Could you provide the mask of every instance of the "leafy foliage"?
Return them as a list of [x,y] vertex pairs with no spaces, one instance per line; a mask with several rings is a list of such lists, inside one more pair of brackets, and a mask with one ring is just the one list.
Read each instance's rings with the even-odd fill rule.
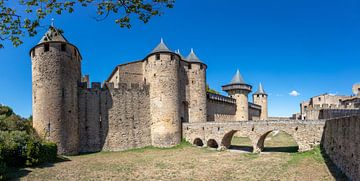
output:
[[[146,23],[154,16],[161,15],[162,13],[161,8],[171,8],[174,6],[175,0],[104,0],[100,1],[92,0],[68,0],[64,1],[54,0],[21,0],[18,2],[19,6],[11,6],[10,0],[0,0],[0,40],[10,40],[15,47],[16,47],[23,43],[20,38],[27,33],[29,36],[33,36],[37,34],[37,28],[41,26],[41,20],[53,13],[60,15],[65,12],[72,13],[76,8],[93,6],[96,7],[96,12],[97,16],[95,19],[99,21],[103,20],[109,16],[109,14],[113,13],[117,15],[115,22],[121,27],[131,28],[131,19],[134,15],[142,22]],[[21,14],[17,13],[25,7],[25,13]],[[3,44],[0,43],[0,48],[3,48]]]
[[206,84],[206,92],[207,92],[215,94],[219,94],[220,93],[215,90],[210,88],[208,84]]
[[55,160],[57,156],[57,148],[56,144],[42,141],[36,134],[32,126],[32,122],[19,116],[14,114],[11,108],[4,106],[0,106],[0,180],[4,179],[5,174],[8,166],[14,167],[29,166],[33,166],[45,162],[51,162]]

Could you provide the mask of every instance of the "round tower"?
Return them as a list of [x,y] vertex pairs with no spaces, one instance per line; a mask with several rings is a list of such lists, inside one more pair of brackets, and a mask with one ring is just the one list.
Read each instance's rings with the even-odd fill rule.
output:
[[236,104],[237,106],[235,115],[235,119],[236,121],[240,121],[249,120],[248,101],[248,94],[251,92],[252,86],[248,84],[246,84],[241,75],[239,70],[238,69],[232,80],[229,84],[222,86],[222,90],[227,92],[230,96],[236,100]]
[[161,39],[160,44],[145,58],[144,65],[144,77],[150,86],[149,94],[150,98],[151,132],[151,137],[152,145],[158,147],[169,147],[177,145],[181,142],[180,104],[179,92],[179,76],[180,56],[170,51]]
[[189,81],[189,122],[206,122],[207,120],[207,109],[206,86],[206,70],[207,66],[197,57],[192,48],[191,51],[189,55],[187,56],[186,61],[188,61],[189,66],[188,67],[188,71],[187,73]]
[[261,106],[261,109],[260,120],[267,120],[268,118],[268,96],[265,92],[263,88],[261,83],[260,82],[258,90],[253,94],[253,103]]
[[37,45],[30,50],[30,54],[32,63],[32,92],[33,126],[39,135],[44,138],[57,144],[59,154],[74,154],[78,153],[79,142],[78,123],[78,84],[81,78],[81,56],[77,47],[69,43],[62,34],[61,31],[51,26]]

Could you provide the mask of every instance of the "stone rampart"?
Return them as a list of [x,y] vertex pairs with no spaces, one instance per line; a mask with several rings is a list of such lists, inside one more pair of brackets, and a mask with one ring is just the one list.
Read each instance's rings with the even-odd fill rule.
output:
[[80,119],[80,138],[81,152],[93,152],[102,150],[111,151],[116,151],[142,147],[151,145],[151,141],[149,103],[149,87],[144,85],[134,84],[129,85],[125,83],[123,84],[119,84],[119,88],[114,88],[114,85],[109,83],[105,86],[101,87],[94,82],[92,88],[82,88],[80,91],[79,101]]
[[214,121],[218,122],[234,120],[234,117],[236,112],[236,108],[235,99],[221,95],[208,93],[207,96],[207,117],[208,121]]
[[329,119],[341,117],[357,115],[360,115],[360,109],[353,108],[355,109],[324,109],[320,110],[319,115],[319,119]]
[[322,142],[322,147],[326,153],[337,167],[341,169],[351,180],[360,180],[360,120],[360,116],[354,116],[350,117],[346,117],[338,118],[331,119],[326,121]]

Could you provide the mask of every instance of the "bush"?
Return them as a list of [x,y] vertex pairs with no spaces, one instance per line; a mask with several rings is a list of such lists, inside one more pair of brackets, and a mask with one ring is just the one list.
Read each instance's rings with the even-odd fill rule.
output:
[[40,163],[48,162],[52,162],[56,161],[57,157],[57,145],[55,143],[49,142],[44,142],[41,144],[40,155]]
[[3,180],[6,173],[7,166],[12,167],[34,166],[46,162],[51,162],[56,161],[57,155],[57,147],[55,143],[45,142],[40,139],[36,134],[32,126],[32,121],[23,118],[13,113],[12,109],[6,106],[0,106],[0,180]]

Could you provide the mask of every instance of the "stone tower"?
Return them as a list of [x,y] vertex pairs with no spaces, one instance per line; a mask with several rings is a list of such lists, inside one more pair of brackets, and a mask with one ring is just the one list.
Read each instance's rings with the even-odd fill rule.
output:
[[261,106],[261,109],[260,120],[264,120],[268,119],[268,96],[265,92],[263,88],[261,83],[260,82],[258,90],[253,94],[253,103]]
[[169,147],[174,146],[180,143],[181,139],[180,103],[179,94],[180,94],[179,77],[180,56],[170,51],[161,38],[161,41],[149,55],[145,58],[144,69],[144,76],[145,80],[150,86],[149,94],[150,98],[151,131],[151,141],[153,146],[160,147]]
[[58,29],[51,26],[37,45],[30,50],[30,54],[32,62],[32,76],[33,126],[39,135],[47,140],[57,143],[59,154],[74,154],[78,153],[79,144],[78,119],[78,87],[81,77],[81,56],[77,47],[69,43]]
[[192,48],[191,51],[189,55],[187,56],[186,60],[187,60],[189,64],[188,68],[189,88],[189,122],[206,122],[207,120],[207,109],[206,86],[206,70],[207,66],[197,57]]
[[227,92],[232,98],[236,99],[236,107],[237,105],[235,116],[235,121],[240,121],[249,120],[248,101],[248,94],[251,92],[252,86],[248,84],[247,85],[241,75],[239,70],[238,69],[232,80],[229,84],[222,86],[222,90]]

